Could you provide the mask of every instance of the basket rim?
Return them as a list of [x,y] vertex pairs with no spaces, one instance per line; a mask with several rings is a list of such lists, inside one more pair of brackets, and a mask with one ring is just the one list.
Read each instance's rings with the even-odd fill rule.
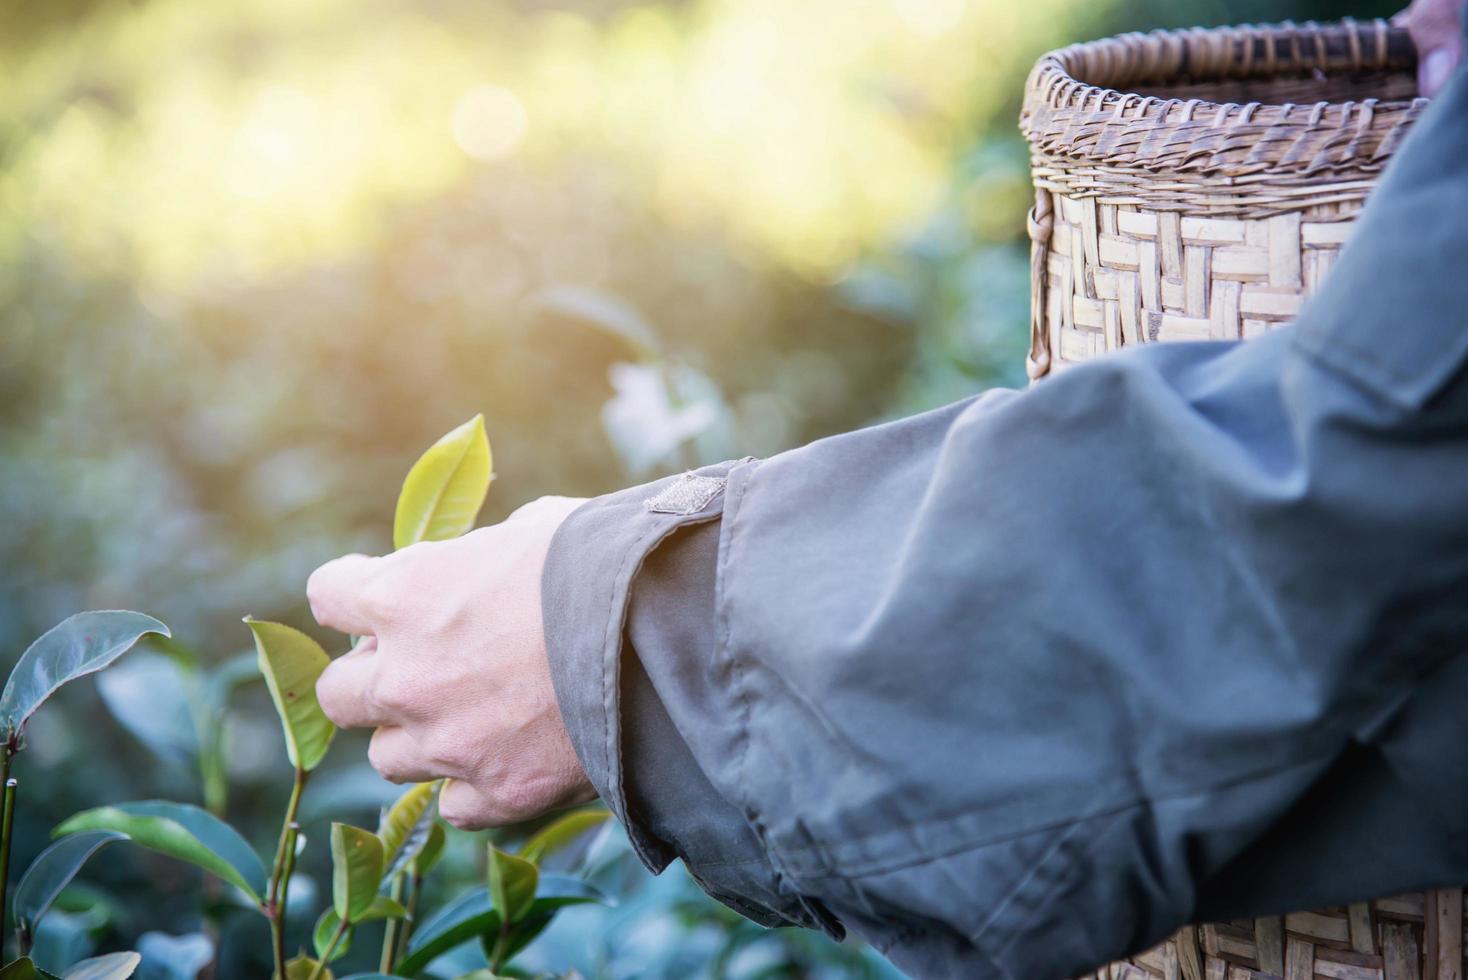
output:
[[[1399,143],[1428,100],[1371,98],[1343,101],[1234,103],[1140,94],[1127,88],[1162,87],[1171,82],[1311,77],[1312,73],[1364,75],[1408,74],[1416,66],[1416,52],[1406,28],[1381,20],[1344,20],[1331,23],[1304,22],[1137,32],[1075,44],[1047,53],[1038,60],[1026,84],[1020,125],[1038,162],[1088,161],[1147,171],[1169,170],[1201,173],[1314,173],[1324,169],[1376,171]],[[1239,148],[1249,138],[1248,163],[1241,168]]]

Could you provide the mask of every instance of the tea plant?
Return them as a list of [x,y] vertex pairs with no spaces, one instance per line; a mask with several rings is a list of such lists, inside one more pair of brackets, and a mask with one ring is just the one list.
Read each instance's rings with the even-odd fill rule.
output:
[[[26,723],[41,705],[64,684],[109,666],[147,635],[170,636],[167,626],[152,617],[129,611],[93,611],[74,615],[42,635],[22,654],[0,694],[0,728],[4,741],[0,751],[0,780],[3,784],[3,800],[0,804],[0,923],[6,923],[8,874],[19,779],[11,775],[15,760],[24,747]],[[87,859],[107,844],[124,838],[120,832],[105,830],[58,842],[41,853],[26,871],[17,888],[12,912],[16,926],[19,957],[0,970],[0,980],[25,980],[50,977],[27,956],[35,926]],[[124,952],[82,961],[67,971],[64,980],[120,980],[131,975],[140,960],[138,953]]]
[[[578,877],[541,872],[540,861],[608,818],[604,810],[581,810],[552,821],[513,855],[488,844],[485,884],[458,897],[418,924],[424,881],[444,852],[447,832],[436,816],[437,782],[411,786],[383,813],[375,831],[333,822],[329,841],[333,870],[331,902],[315,922],[311,954],[290,955],[286,935],[291,878],[307,841],[301,831],[300,806],[312,775],[327,755],[336,732],[316,700],[315,685],[331,659],[315,640],[292,626],[245,617],[256,651],[256,662],[282,726],[292,782],[270,866],[225,819],[224,747],[216,717],[243,674],[234,662],[202,680],[195,749],[207,807],[164,800],[119,803],[82,811],[56,827],[57,840],[37,860],[16,890],[16,931],[22,956],[28,950],[37,922],[91,856],[112,842],[123,841],[193,865],[232,889],[269,922],[276,980],[334,980],[330,965],[346,954],[359,925],[386,921],[377,974],[356,974],[350,980],[418,976],[440,955],[477,939],[489,968],[465,974],[461,980],[483,980],[509,974],[512,958],[546,928],[561,908],[591,902],[610,904],[606,896]],[[3,766],[7,780],[0,861],[3,876],[15,787],[8,776],[24,721],[60,682],[107,665],[147,632],[168,636],[166,626],[136,613],[92,613],[83,616],[110,618],[57,627],[24,656],[0,705],[6,739]],[[394,547],[455,537],[472,527],[492,481],[492,458],[481,415],[441,437],[410,469],[398,498],[393,531]],[[68,980],[108,980],[130,976],[139,956],[130,952],[85,961],[66,974]],[[0,974],[0,980],[45,975],[24,957]],[[189,653],[175,644],[164,649],[195,669]]]

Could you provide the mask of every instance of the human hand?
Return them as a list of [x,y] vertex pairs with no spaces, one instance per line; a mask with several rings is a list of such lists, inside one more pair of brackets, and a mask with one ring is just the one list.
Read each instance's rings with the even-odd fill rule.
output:
[[566,732],[553,689],[544,639],[541,600],[541,574],[553,532],[583,500],[548,496],[519,509],[500,525],[479,529],[454,540],[417,544],[382,558],[348,554],[315,570],[306,586],[313,615],[324,626],[365,637],[356,648],[331,663],[318,681],[317,696],[326,715],[340,727],[377,727],[369,747],[369,762],[388,780],[402,783],[447,778],[438,803],[444,819],[463,830],[503,825],[595,798]]
[[1409,7],[1397,16],[1396,21],[1408,28],[1419,54],[1419,90],[1422,95],[1430,97],[1437,94],[1446,84],[1463,56],[1462,0],[1413,0]]

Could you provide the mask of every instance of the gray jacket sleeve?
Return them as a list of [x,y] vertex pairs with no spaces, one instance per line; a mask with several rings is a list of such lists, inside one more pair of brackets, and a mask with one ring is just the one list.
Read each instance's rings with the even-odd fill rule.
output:
[[1468,566],[1468,87],[1461,73],[1395,159],[1326,287],[1295,324],[1249,342],[1144,346],[1074,368],[1023,393],[1000,392],[772,457],[713,466],[681,490],[673,480],[596,499],[558,532],[545,573],[547,637],[562,711],[587,772],[654,869],[680,855],[709,891],[759,919],[858,931],[914,975],[1040,979],[1073,975],[1161,939],[1182,922],[1340,903],[1468,878],[1468,712]]

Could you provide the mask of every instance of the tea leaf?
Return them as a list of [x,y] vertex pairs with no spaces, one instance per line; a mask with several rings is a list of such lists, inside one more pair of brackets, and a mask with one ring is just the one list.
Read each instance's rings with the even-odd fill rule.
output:
[[354,924],[363,920],[373,906],[383,874],[384,855],[382,841],[374,834],[362,829],[339,823],[333,823],[331,831],[331,850],[333,861],[333,907],[339,919]]
[[[302,955],[289,960],[285,966],[285,980],[310,980],[319,964],[317,960]],[[323,969],[318,976],[318,980],[334,980],[334,974],[328,969]]]
[[29,957],[21,957],[0,969],[0,980],[59,980],[59,978],[37,967]]
[[427,842],[434,819],[433,804],[440,784],[436,781],[414,785],[403,794],[384,815],[378,829],[378,835],[384,844],[384,860],[387,867],[384,879],[390,880],[396,877],[423,848]]
[[419,542],[445,540],[459,536],[472,527],[485,498],[492,478],[492,454],[484,429],[483,415],[477,416],[443,436],[416,461],[405,479],[397,504],[394,523],[394,548],[400,549]]
[[174,935],[158,931],[149,931],[138,937],[137,948],[143,959],[143,973],[151,980],[197,980],[199,973],[215,959],[215,944],[206,934],[199,932]]
[[[413,977],[439,955],[481,935],[499,932],[500,918],[487,889],[474,889],[445,906],[414,930],[408,954],[397,967],[397,972],[408,977]],[[569,906],[592,903],[611,906],[616,903],[597,888],[577,878],[559,874],[541,874],[537,895],[527,911],[523,925],[530,925],[543,916]],[[510,956],[520,947],[509,949]]]
[[128,951],[108,954],[84,960],[68,968],[62,980],[125,980],[134,974],[142,960],[140,953]]
[[496,931],[484,932],[479,938],[486,957],[492,962],[498,961],[504,963],[526,947],[549,926],[556,913],[552,911],[531,915],[512,926],[507,934],[502,936]]
[[[319,917],[313,931],[313,944],[318,956],[323,957],[340,922],[339,918],[334,908],[328,906]],[[400,903],[386,895],[377,895],[366,913],[358,920],[356,924],[387,919],[399,919],[407,916],[407,911]],[[347,930],[331,958],[333,962],[346,953],[350,946],[351,930]]]
[[189,763],[199,752],[199,731],[195,723],[190,703],[199,684],[195,672],[172,657],[144,649],[100,676],[96,685],[102,701],[117,721],[160,757],[175,763]]
[[420,852],[413,860],[414,871],[417,875],[426,876],[433,868],[442,856],[446,843],[446,834],[442,825],[434,821],[429,828],[427,838]]
[[552,822],[533,835],[520,850],[520,857],[538,865],[545,857],[567,846],[583,833],[606,822],[610,816],[609,811],[601,809],[589,809],[571,813]]
[[17,928],[27,935],[34,935],[37,923],[90,857],[109,843],[128,839],[126,834],[108,830],[97,830],[78,833],[54,842],[32,861],[19,882],[14,897],[14,911]]
[[639,312],[627,304],[605,293],[576,286],[560,286],[548,290],[535,297],[540,315],[590,327],[621,342],[642,362],[658,361],[663,355],[655,332]]
[[265,870],[257,855],[237,832],[214,816],[195,806],[164,801],[145,801],[101,807],[76,814],[57,827],[52,835],[57,836],[88,830],[109,830],[123,833],[139,846],[195,865],[240,888],[258,903],[265,886]]
[[260,667],[283,726],[289,759],[299,769],[310,771],[323,759],[337,730],[321,710],[315,692],[316,683],[329,662],[329,658],[319,645],[307,635],[290,626],[248,618],[244,620],[254,636]]
[[532,863],[522,858],[503,852],[491,844],[489,848],[488,869],[489,890],[496,909],[504,920],[514,923],[523,918],[535,896],[539,877],[538,868]]
[[[318,959],[324,959],[341,922],[334,908],[328,906],[318,918],[313,931],[313,947]],[[351,947],[352,930],[348,929],[337,943],[330,961],[334,961],[345,955]]]
[[29,718],[49,696],[67,682],[105,668],[148,634],[171,635],[167,626],[153,617],[131,611],[91,611],[73,615],[38,638],[21,656],[0,695],[0,725],[7,736],[19,732]]

